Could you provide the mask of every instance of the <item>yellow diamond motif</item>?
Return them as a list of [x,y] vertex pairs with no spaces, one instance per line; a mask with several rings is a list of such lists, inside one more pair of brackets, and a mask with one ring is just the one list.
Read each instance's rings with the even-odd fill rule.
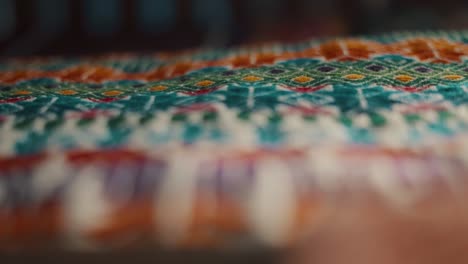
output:
[[414,78],[408,75],[399,75],[395,77],[395,79],[401,82],[402,82],[406,83],[411,81],[415,79]]
[[301,75],[303,76],[299,76],[294,78],[293,79],[294,82],[303,83],[307,83],[315,79],[312,78],[307,76]]
[[464,77],[460,75],[447,75],[443,76],[443,78],[451,81],[458,81],[463,79]]
[[200,81],[196,83],[197,86],[202,87],[206,87],[211,85],[215,83],[214,82],[209,80],[202,80],[204,81]]
[[263,78],[253,75],[250,75],[243,78],[244,81],[254,82],[262,80]]
[[349,75],[345,75],[344,78],[351,80],[360,80],[364,78],[366,76],[359,74],[347,74]]
[[167,86],[159,85],[157,86],[155,86],[149,89],[151,91],[163,91],[167,89],[168,88]]
[[111,91],[107,91],[103,93],[105,96],[116,96],[122,94],[122,92],[117,90],[109,90]]
[[27,95],[32,93],[29,91],[24,90],[20,90],[20,91],[15,92],[15,94],[20,95]]
[[59,94],[66,95],[72,95],[77,94],[77,92],[73,90],[67,89],[68,90],[63,90],[58,92]]

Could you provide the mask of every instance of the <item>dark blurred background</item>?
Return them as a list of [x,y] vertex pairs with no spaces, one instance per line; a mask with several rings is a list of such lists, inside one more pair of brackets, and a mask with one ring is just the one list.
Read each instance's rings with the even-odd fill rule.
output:
[[0,56],[63,55],[91,54],[100,52],[121,51],[134,51],[138,52],[172,50],[202,47],[220,47],[252,43],[261,43],[280,40],[289,42],[314,37],[365,34],[403,30],[454,29],[468,28],[468,0],[261,0],[0,0]]

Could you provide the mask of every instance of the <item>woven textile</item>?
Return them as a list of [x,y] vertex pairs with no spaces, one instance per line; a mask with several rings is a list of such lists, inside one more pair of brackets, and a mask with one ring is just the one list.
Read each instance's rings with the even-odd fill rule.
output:
[[306,232],[320,215],[323,195],[335,192],[344,186],[377,189],[390,200],[398,203],[414,194],[421,182],[460,177],[468,172],[468,59],[468,33],[395,34],[370,37],[316,40],[288,45],[275,44],[226,50],[193,51],[175,54],[112,54],[89,58],[36,58],[0,62],[0,246],[8,247],[47,241],[62,241],[77,248],[92,245],[109,246],[137,243],[143,240],[178,246],[205,246],[238,245],[234,242],[248,240],[269,245],[282,245]]

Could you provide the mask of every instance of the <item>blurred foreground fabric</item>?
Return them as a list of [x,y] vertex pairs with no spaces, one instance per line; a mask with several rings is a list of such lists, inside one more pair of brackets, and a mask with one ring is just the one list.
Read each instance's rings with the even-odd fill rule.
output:
[[88,250],[144,246],[170,248],[284,248],[318,234],[326,238],[321,229],[339,209],[340,201],[359,201],[343,208],[365,207],[374,200],[396,210],[406,210],[422,199],[430,199],[441,188],[452,194],[460,193],[466,183],[468,168],[468,62],[468,32],[429,32],[425,33],[402,33],[354,38],[319,39],[293,44],[270,44],[223,50],[193,50],[175,53],[133,54],[105,54],[101,56],[74,58],[50,57],[5,60],[0,63],[0,249],[5,251],[32,248],[60,248]]

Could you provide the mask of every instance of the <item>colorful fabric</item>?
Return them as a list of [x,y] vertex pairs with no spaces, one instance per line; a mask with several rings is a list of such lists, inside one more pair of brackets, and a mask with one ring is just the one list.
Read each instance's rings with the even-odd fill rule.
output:
[[0,66],[0,245],[6,247],[33,241],[65,241],[74,246],[119,246],[148,240],[178,246],[199,245],[208,246],[231,245],[246,239],[271,245],[281,245],[307,232],[324,211],[323,193],[338,192],[343,188],[368,188],[377,190],[394,203],[402,203],[412,198],[422,183],[463,176],[468,170],[468,106],[468,32],[398,34],[370,37],[317,40],[291,45],[273,45],[223,50],[194,51],[175,54],[113,54],[90,58],[45,58],[3,61]]

